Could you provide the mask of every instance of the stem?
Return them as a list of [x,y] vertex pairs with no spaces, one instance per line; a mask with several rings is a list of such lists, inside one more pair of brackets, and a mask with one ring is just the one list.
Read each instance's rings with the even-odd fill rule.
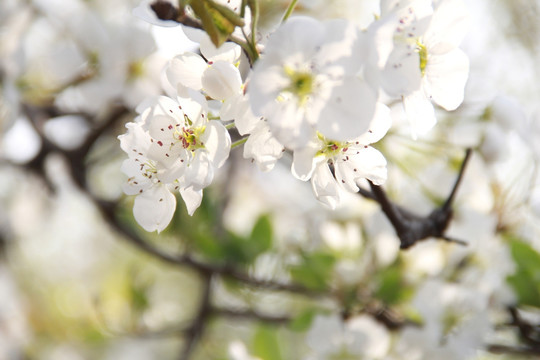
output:
[[282,23],[283,23],[289,18],[293,11],[295,6],[296,6],[298,0],[292,0],[287,9],[287,10],[282,19]]
[[[259,17],[259,4],[258,0],[249,0],[249,4],[251,11],[252,22],[251,23],[251,39],[250,43],[255,53],[258,57],[258,53],[256,47],[257,42],[256,39],[256,35]],[[253,59],[254,61],[257,59]]]
[[225,127],[228,131],[229,130],[233,128],[235,128],[235,126],[234,122],[230,122],[232,123],[225,125]]
[[249,136],[245,137],[239,140],[234,142],[233,144],[232,142],[231,149],[232,149],[241,145],[245,143],[249,137],[247,137]]
[[465,169],[470,158],[472,153],[472,149],[468,148],[467,150],[466,148],[466,154],[464,159],[462,162],[458,176],[455,181],[454,185],[450,194],[447,198],[442,208],[445,209],[451,208],[450,207],[455,197],[458,188],[460,184],[464,174]]
[[231,35],[229,38],[230,41],[240,46],[246,53],[250,61],[252,67],[255,62],[259,56],[257,51],[252,48],[251,44],[236,37]]

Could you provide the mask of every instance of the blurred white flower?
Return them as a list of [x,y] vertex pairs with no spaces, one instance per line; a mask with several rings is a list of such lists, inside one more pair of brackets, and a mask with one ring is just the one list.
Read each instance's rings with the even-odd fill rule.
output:
[[331,359],[333,355],[345,353],[349,355],[355,355],[372,359],[382,359],[387,353],[390,347],[390,335],[386,329],[369,316],[365,315],[361,315],[346,321],[344,321],[336,315],[330,315],[326,316],[320,315],[315,318],[311,327],[308,331],[306,337],[306,341],[308,345],[316,354],[314,359]]
[[251,356],[248,352],[244,343],[240,341],[234,341],[229,344],[228,350],[229,358],[232,360],[260,360],[259,358]]
[[483,348],[485,338],[490,332],[487,310],[489,297],[485,296],[474,289],[456,284],[443,283],[441,280],[428,280],[422,284],[413,303],[415,307],[422,317],[423,323],[420,328],[409,327],[405,329],[394,351],[402,357],[413,360],[428,359],[453,359],[458,360],[467,359],[476,354],[478,350]]
[[465,84],[469,74],[469,60],[465,53],[458,47],[468,28],[469,19],[464,3],[460,0],[444,0],[437,3],[431,15],[431,1],[419,0],[401,1],[387,1],[382,4],[383,16],[394,16],[396,20],[396,28],[394,38],[394,48],[389,57],[382,78],[382,85],[385,91],[393,96],[398,96],[402,98],[407,117],[411,124],[413,136],[424,134],[434,126],[436,120],[432,101],[447,110],[455,110],[463,101]]

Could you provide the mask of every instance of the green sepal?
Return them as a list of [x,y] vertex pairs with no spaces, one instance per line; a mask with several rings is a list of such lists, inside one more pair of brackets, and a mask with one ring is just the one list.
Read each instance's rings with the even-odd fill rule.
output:
[[237,26],[244,26],[244,20],[233,11],[226,6],[216,3],[212,0],[191,0],[188,3],[196,15],[201,21],[203,29],[209,36],[212,42],[216,47],[220,47],[230,36]]

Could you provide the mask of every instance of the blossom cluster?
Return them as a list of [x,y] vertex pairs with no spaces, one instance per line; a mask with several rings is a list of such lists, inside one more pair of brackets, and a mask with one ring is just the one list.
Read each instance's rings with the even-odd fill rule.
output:
[[[176,204],[171,191],[179,190],[191,215],[201,203],[202,190],[211,183],[216,169],[224,165],[232,146],[228,130],[234,126],[242,137],[245,158],[251,158],[262,171],[270,171],[285,151],[293,154],[291,172],[298,179],[311,182],[316,198],[333,209],[338,205],[341,191],[357,192],[359,180],[366,179],[379,186],[387,180],[386,158],[370,145],[385,137],[393,122],[387,103],[401,101],[414,138],[425,133],[436,123],[434,103],[447,110],[454,110],[461,104],[468,73],[468,58],[458,47],[467,29],[467,14],[461,0],[420,0],[396,1],[381,1],[380,15],[365,30],[344,19],[321,21],[305,16],[294,16],[285,21],[254,47],[261,57],[247,59],[238,45],[227,42],[217,49],[207,34],[191,30],[185,32],[199,42],[201,55],[187,51],[170,60],[165,70],[168,96],[146,101],[139,107],[139,118],[127,125],[128,133],[120,137],[123,150],[130,156],[122,168],[129,177],[125,192],[137,196],[134,207],[135,219],[148,231],[163,230],[171,220]],[[171,25],[155,17],[151,2],[143,1],[134,13],[153,23]],[[222,4],[241,14],[241,3],[227,1]],[[246,25],[238,33],[248,35],[251,28]],[[250,23],[249,10],[244,13],[245,23]]]

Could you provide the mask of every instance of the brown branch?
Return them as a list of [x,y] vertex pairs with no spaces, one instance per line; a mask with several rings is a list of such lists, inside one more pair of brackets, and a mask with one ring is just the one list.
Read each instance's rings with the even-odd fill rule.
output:
[[179,358],[181,360],[188,360],[196,345],[202,336],[207,323],[207,319],[211,313],[212,278],[212,273],[203,274],[203,288],[201,298],[201,304],[196,317],[189,328],[184,331],[185,335],[185,340],[186,342]]
[[212,310],[215,315],[234,319],[245,320],[251,320],[260,321],[268,323],[279,324],[287,324],[291,322],[293,318],[286,316],[276,316],[263,314],[252,310],[242,311],[235,310],[223,308],[216,308]]
[[360,189],[359,194],[369,199],[377,201],[380,205],[382,210],[392,225],[400,241],[400,248],[405,249],[409,248],[418,242],[430,238],[437,238],[465,245],[467,244],[460,240],[451,238],[445,235],[446,230],[452,218],[453,214],[452,204],[463,176],[467,164],[471,155],[471,149],[467,149],[462,165],[453,187],[448,197],[443,205],[435,209],[427,216],[419,216],[408,210],[393,203],[387,196],[383,188],[370,182],[371,192],[364,189]]
[[533,359],[537,359],[540,355],[540,349],[536,348],[513,346],[494,344],[487,344],[486,350],[492,353],[497,354],[504,354],[524,356],[531,356],[535,358]]
[[142,238],[131,228],[120,223],[116,217],[116,203],[102,201],[92,196],[93,200],[109,225],[119,233],[121,234],[123,239],[148,254],[164,262],[174,265],[188,266],[200,272],[208,272],[220,275],[259,289],[291,292],[301,294],[308,296],[323,295],[320,291],[318,293],[297,284],[257,279],[228,265],[224,266],[207,263],[193,259],[189,254],[173,255],[163,251],[149,243]]

